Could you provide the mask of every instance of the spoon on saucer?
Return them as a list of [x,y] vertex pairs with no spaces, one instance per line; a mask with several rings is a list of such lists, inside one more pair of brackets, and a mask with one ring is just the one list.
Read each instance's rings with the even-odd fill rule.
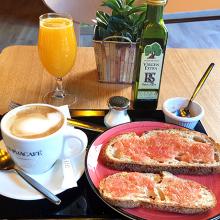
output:
[[214,66],[214,63],[211,63],[203,75],[196,87],[189,101],[187,106],[186,107],[182,107],[178,110],[177,111],[177,116],[184,117],[190,117],[190,106],[192,102],[198,93],[205,82],[211,71]]
[[9,153],[5,150],[4,149],[0,149],[0,170],[14,170],[18,174],[27,182],[34,188],[42,194],[50,201],[55,204],[58,205],[62,202],[61,201],[57,196],[52,193],[39,183],[32,178],[26,174],[21,170],[17,169],[17,168]]

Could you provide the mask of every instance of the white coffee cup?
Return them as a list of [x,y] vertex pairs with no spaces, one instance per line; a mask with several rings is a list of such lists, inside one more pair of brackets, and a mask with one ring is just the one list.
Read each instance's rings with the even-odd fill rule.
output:
[[[75,139],[75,141],[79,146],[76,147],[85,149],[88,141],[86,134],[82,131],[78,129],[71,129],[71,133],[67,128],[67,121],[63,113],[59,108],[45,104],[39,104],[29,104],[18,107],[10,111],[4,115],[1,121],[1,129],[3,140],[7,149],[15,163],[19,167],[29,174],[37,174],[45,172],[50,169],[59,158],[61,158],[66,147],[65,142],[69,139]],[[42,114],[48,115],[45,117],[40,115]],[[35,111],[39,113],[34,114]],[[47,109],[49,113],[47,114]]]

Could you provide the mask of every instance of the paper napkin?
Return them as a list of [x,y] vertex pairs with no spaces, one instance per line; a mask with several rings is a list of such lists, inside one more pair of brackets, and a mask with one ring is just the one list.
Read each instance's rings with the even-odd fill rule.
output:
[[[70,159],[65,157],[61,159],[62,163],[63,179],[62,185],[62,188],[70,188],[77,187],[77,181],[76,177],[78,174],[76,169],[72,164]],[[68,106],[69,105],[63,105],[65,106],[60,106],[59,108],[64,114],[66,118],[70,118],[71,117],[70,112]]]

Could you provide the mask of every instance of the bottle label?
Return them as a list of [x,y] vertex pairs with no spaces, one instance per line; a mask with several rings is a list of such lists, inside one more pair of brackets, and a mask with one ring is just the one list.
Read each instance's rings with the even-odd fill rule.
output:
[[[137,99],[157,99],[158,97],[158,92],[160,84],[161,73],[163,60],[163,55],[164,57],[163,51],[159,43],[155,42],[153,43],[145,46],[144,51],[142,54],[141,59],[141,63],[139,81]],[[147,90],[151,90],[152,91],[147,91]]]

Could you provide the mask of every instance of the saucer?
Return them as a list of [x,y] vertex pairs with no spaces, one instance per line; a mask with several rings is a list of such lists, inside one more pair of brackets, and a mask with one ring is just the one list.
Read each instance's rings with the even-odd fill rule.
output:
[[[7,197],[14,199],[23,200],[34,200],[42,199],[46,198],[32,187],[15,172],[16,171],[10,170],[12,171],[0,171],[0,194]],[[50,170],[42,174],[34,175],[29,175],[49,190],[56,195],[72,187],[68,187],[65,183],[63,186],[63,176],[62,161],[58,160]],[[76,182],[82,175],[84,171],[85,170],[79,169],[74,169],[74,174],[76,178]],[[0,144],[0,148],[5,148],[3,141],[1,139]]]

